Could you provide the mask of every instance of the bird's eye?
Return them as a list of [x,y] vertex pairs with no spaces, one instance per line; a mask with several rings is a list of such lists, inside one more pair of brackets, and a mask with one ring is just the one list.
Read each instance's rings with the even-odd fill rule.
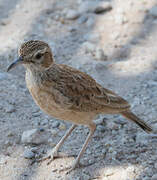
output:
[[36,59],[40,59],[41,58],[43,54],[39,53],[38,52],[35,56]]

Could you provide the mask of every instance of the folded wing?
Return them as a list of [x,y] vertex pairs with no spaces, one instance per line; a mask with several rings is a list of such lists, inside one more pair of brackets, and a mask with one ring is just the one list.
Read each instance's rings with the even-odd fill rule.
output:
[[113,92],[109,90],[104,88],[96,82],[93,78],[86,74],[68,66],[64,65],[56,65],[54,64],[49,70],[48,68],[50,78],[48,78],[47,86],[52,86],[53,90],[52,92],[56,91],[55,95],[54,96],[56,103],[60,104],[63,108],[76,111],[83,111],[88,112],[92,111],[101,112],[101,114],[104,108],[104,111],[109,108],[113,110],[122,111],[126,109],[129,109],[130,106],[127,101],[122,98]]

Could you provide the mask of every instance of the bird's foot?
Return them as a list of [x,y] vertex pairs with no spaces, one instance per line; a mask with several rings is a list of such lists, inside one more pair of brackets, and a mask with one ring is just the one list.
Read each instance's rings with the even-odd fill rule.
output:
[[68,155],[62,152],[59,152],[54,148],[52,151],[48,152],[48,154],[44,157],[37,160],[37,162],[42,162],[46,160],[50,160],[47,162],[47,166],[48,165],[56,158],[71,157],[76,157],[76,155],[72,154],[73,155]]
[[35,161],[40,162],[42,162],[46,160],[49,160],[47,164],[48,165],[56,158],[58,158],[60,153],[59,154],[55,148],[49,152],[48,153],[46,156]]
[[83,167],[83,165],[78,162],[75,161],[71,166],[63,168],[60,170],[58,171],[61,172],[66,171],[66,174],[68,174],[74,170],[78,168]]
[[68,174],[74,170],[78,168],[87,167],[93,164],[94,164],[94,162],[92,163],[86,164],[82,164],[78,161],[76,160],[71,166],[64,168],[63,168],[60,170],[58,171],[61,172],[66,171],[66,174]]

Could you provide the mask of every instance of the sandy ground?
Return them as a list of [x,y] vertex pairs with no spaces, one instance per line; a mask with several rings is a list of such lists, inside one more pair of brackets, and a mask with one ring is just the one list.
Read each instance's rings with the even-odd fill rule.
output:
[[[25,85],[24,77],[25,72],[23,67],[18,67],[9,73],[6,73],[6,68],[13,60],[17,58],[17,50],[21,43],[27,40],[38,39],[48,42],[54,53],[56,62],[70,65],[89,74],[105,87],[113,90],[126,99],[131,103],[133,111],[152,126],[155,134],[157,127],[157,64],[157,52],[156,48],[157,40],[157,3],[153,0],[148,1],[144,0],[139,1],[133,0],[124,1],[122,0],[116,0],[108,1],[112,9],[98,14],[92,9],[92,5],[90,0],[86,1],[82,0],[73,1],[41,0],[0,0],[0,111],[0,130],[1,134],[0,143],[0,180],[99,180],[153,180],[157,179],[157,153],[156,149],[157,145],[157,139],[151,135],[146,135],[140,128],[117,115],[111,116],[109,115],[105,116],[101,115],[97,120],[97,129],[89,146],[81,161],[86,166],[75,170],[67,175],[66,172],[59,172],[59,170],[72,164],[74,157],[70,157],[55,159],[48,167],[46,161],[41,163],[35,163],[31,166],[32,159],[26,159],[24,156],[25,152],[34,148],[36,152],[36,157],[42,156],[56,144],[71,124],[53,119],[40,111],[33,101]],[[88,133],[87,127],[79,126],[72,134],[66,142],[61,150],[69,154],[73,154],[77,155]],[[29,145],[21,143],[21,137],[23,132],[29,130],[42,128],[49,134],[48,138],[40,145]],[[95,2],[101,7],[105,1],[100,0]],[[58,121],[58,125],[53,125]]]

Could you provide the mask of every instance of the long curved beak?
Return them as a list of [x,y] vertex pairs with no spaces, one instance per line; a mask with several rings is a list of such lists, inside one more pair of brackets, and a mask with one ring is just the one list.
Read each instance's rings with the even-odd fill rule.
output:
[[23,63],[23,60],[21,56],[11,64],[10,65],[7,69],[7,72],[10,71],[10,70],[18,65]]

